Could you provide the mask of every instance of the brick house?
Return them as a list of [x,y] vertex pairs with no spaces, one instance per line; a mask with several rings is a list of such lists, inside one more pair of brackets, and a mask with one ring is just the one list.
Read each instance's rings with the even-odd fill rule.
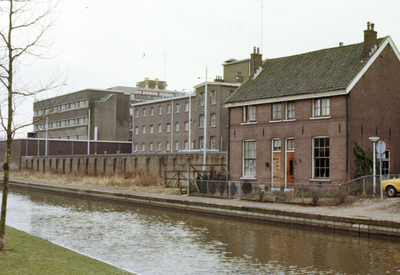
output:
[[229,167],[231,180],[244,180],[279,183],[341,183],[354,174],[355,166],[353,150],[355,141],[365,148],[372,150],[373,145],[368,137],[377,136],[386,143],[387,150],[383,162],[385,174],[400,165],[400,130],[398,119],[400,112],[400,54],[390,36],[378,39],[373,24],[368,24],[368,28],[364,32],[364,42],[346,46],[340,43],[339,47],[332,48],[286,57],[262,60],[262,56],[255,50],[251,57],[250,76],[224,103],[229,110]]

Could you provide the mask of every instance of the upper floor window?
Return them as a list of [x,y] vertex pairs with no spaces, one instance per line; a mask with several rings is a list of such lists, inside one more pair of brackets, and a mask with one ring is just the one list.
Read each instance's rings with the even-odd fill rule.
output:
[[210,126],[212,127],[216,127],[216,114],[211,114],[210,117]]
[[184,125],[185,131],[188,131],[189,129],[189,122],[187,121],[186,120]]
[[170,144],[167,140],[166,145],[166,151],[170,151]]
[[169,103],[167,106],[166,113],[169,114],[171,113],[171,107]]
[[228,97],[232,95],[234,91],[228,91]]
[[149,150],[151,153],[154,149],[154,147],[153,143],[150,143],[149,146]]
[[162,128],[161,124],[158,124],[158,133],[161,133],[162,132]]
[[138,145],[139,144],[135,143],[134,151],[137,152],[138,150]]
[[154,130],[153,127],[153,125],[150,125],[150,133],[152,134]]
[[162,115],[162,106],[159,106],[158,109],[158,115]]
[[136,109],[135,112],[135,118],[138,118],[139,116],[139,109]]
[[84,105],[85,107],[88,106],[88,100],[84,100]]
[[294,119],[295,117],[295,102],[291,101],[293,102],[287,102],[286,109],[286,119]]
[[204,137],[200,137],[199,140],[199,149],[202,150],[204,149]]
[[175,112],[178,113],[179,113],[180,107],[179,103],[178,105],[177,103],[175,106]]
[[205,104],[205,100],[204,96],[205,94],[204,93],[200,93],[199,96],[199,105],[202,106]]
[[146,109],[143,109],[142,112],[142,117],[146,117]]
[[204,128],[204,115],[200,115],[199,120],[200,121],[199,128]]
[[136,126],[135,129],[135,134],[138,135],[138,126]]
[[144,126],[142,126],[142,134],[146,134],[146,127]]
[[145,151],[145,143],[142,143],[142,151]]
[[250,105],[252,106],[243,106],[242,114],[242,118],[243,122],[256,122],[256,106],[254,105]]
[[317,99],[314,99],[314,109],[313,107],[314,112],[313,116],[316,117],[330,116],[330,99],[328,98],[321,98]]
[[175,150],[178,151],[179,149],[179,141],[176,141],[175,144]]
[[210,104],[216,104],[216,91],[211,91],[210,94]]
[[186,141],[184,143],[184,148],[185,150],[189,150],[189,143],[190,142]]
[[273,103],[272,106],[272,120],[281,120],[281,103]]
[[176,122],[175,125],[175,131],[178,132],[179,132],[179,122]]
[[216,137],[215,136],[211,136],[210,139],[210,149],[215,149],[216,147]]
[[157,151],[161,151],[161,142],[158,142],[157,147]]
[[166,128],[166,132],[170,132],[171,131],[171,127],[170,123],[167,123]]
[[154,109],[152,106],[150,109],[150,116],[153,116],[154,114]]
[[187,102],[185,102],[185,106],[184,109],[185,107],[185,112],[188,112],[189,110],[189,103]]

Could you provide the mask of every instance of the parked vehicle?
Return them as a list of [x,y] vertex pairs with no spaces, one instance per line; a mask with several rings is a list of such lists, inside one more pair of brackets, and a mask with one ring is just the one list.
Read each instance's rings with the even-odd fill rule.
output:
[[397,193],[400,192],[400,178],[392,178],[394,179],[383,180],[382,183],[382,189],[388,193],[386,194],[390,197],[394,197],[397,196]]

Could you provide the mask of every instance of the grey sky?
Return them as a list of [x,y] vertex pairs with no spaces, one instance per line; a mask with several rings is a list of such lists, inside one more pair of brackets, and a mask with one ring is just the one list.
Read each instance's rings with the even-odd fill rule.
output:
[[[400,15],[400,1],[394,0],[369,1],[343,0],[330,1],[316,0],[282,0],[278,1],[264,0],[216,0],[194,1],[172,0],[149,0],[143,1],[129,0],[106,1],[102,0],[61,0],[62,11],[58,19],[58,25],[47,35],[56,39],[48,54],[53,58],[38,61],[25,68],[23,72],[27,79],[34,77],[46,80],[47,76],[56,70],[67,75],[66,85],[63,90],[49,92],[41,96],[44,98],[87,88],[96,88],[103,89],[119,85],[134,86],[146,77],[167,80],[168,89],[176,90],[191,89],[204,80],[197,77],[205,75],[205,67],[208,66],[208,76],[213,79],[217,75],[222,75],[222,63],[229,58],[241,59],[248,58],[254,46],[260,47],[263,59],[297,54],[337,46],[342,41],[345,45],[362,42],[367,21],[374,23],[379,37],[390,35],[400,48]],[[32,114],[32,102],[26,102],[26,112],[20,113],[30,121]],[[24,130],[22,136],[33,127]]]

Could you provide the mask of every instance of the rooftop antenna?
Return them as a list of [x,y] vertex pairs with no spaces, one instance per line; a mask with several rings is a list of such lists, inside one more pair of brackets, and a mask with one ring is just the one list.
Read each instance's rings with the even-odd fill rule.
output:
[[166,68],[167,58],[168,52],[167,49],[164,53],[164,81],[166,81]]

